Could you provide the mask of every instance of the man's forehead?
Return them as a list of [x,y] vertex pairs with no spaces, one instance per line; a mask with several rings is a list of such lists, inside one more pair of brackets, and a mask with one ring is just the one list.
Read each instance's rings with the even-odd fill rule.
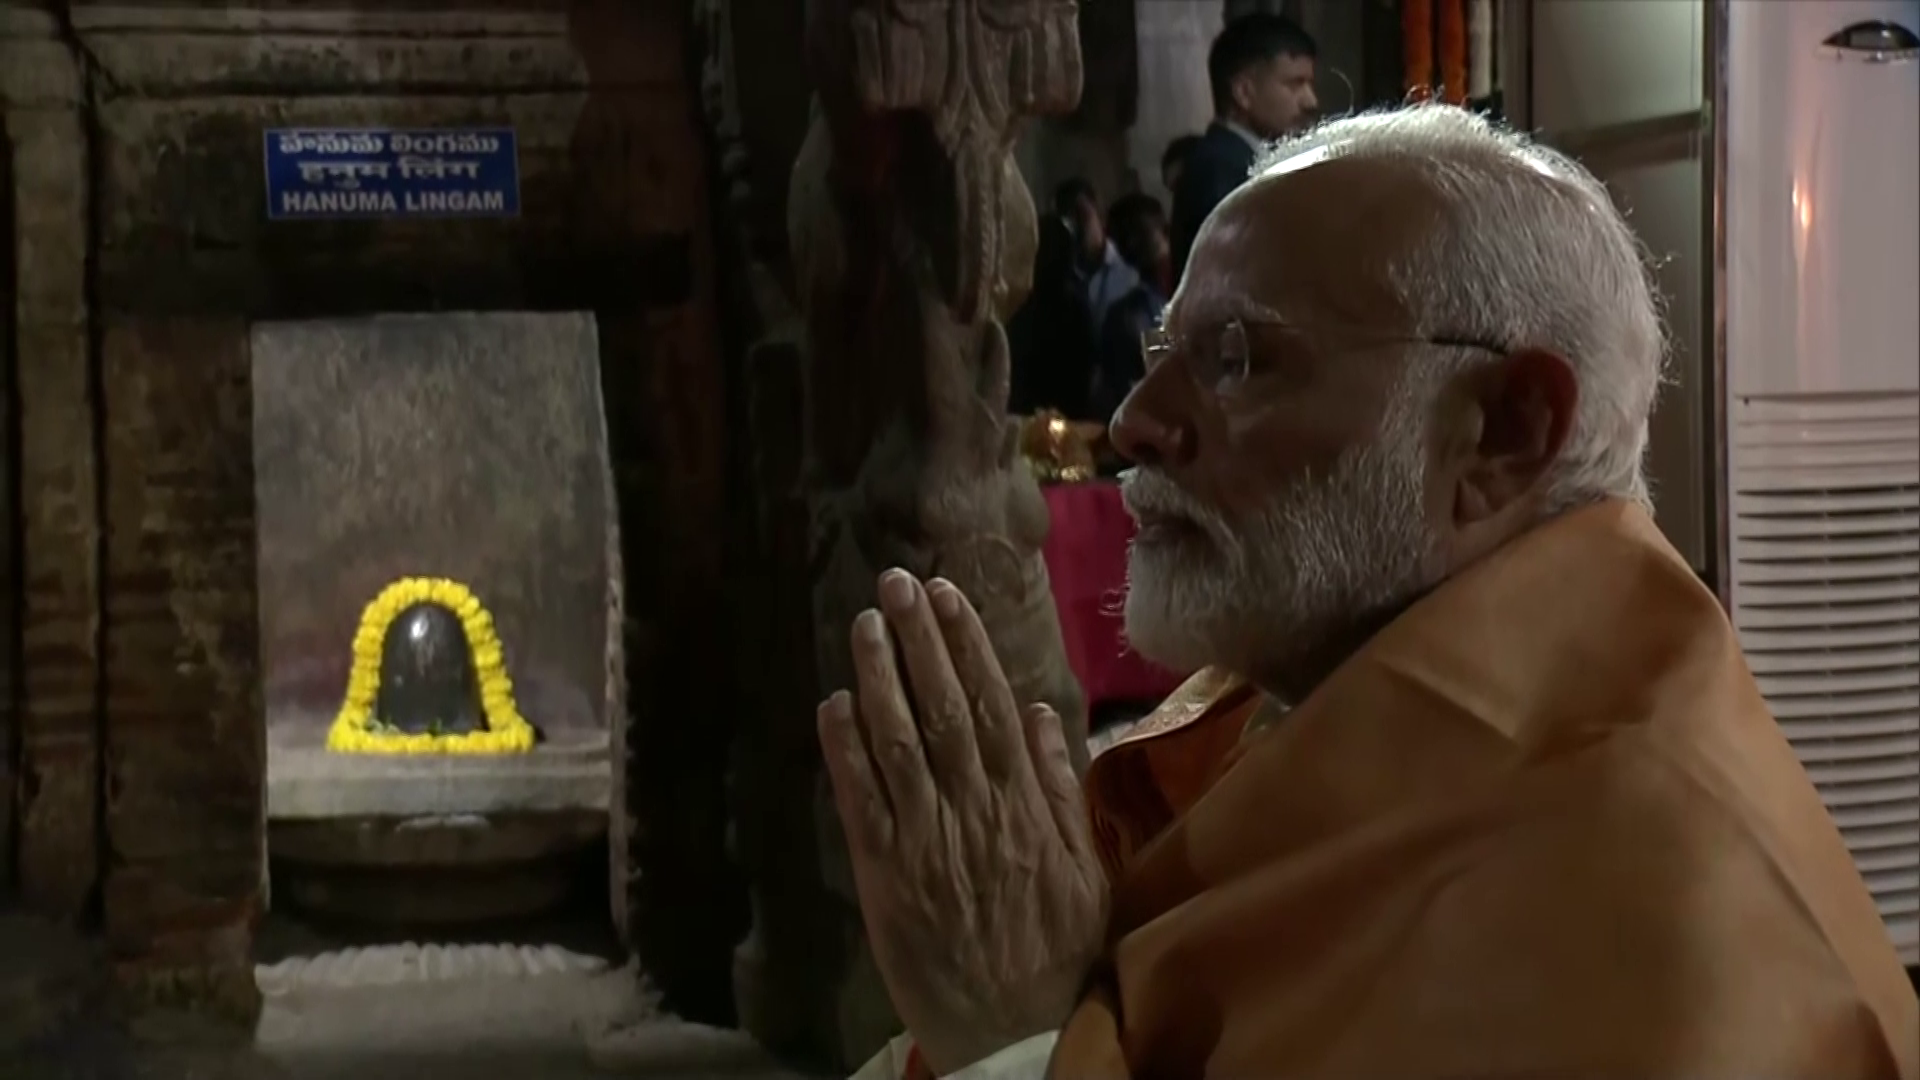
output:
[[1386,162],[1336,158],[1253,179],[1224,201],[1198,237],[1181,285],[1167,312],[1168,325],[1211,323],[1234,318],[1306,322],[1317,312],[1362,319],[1388,315],[1398,307],[1390,276],[1394,263],[1429,228],[1438,204],[1426,181]]
[[1286,77],[1311,76],[1315,67],[1315,59],[1311,56],[1289,53],[1280,53],[1269,62],[1269,69]]

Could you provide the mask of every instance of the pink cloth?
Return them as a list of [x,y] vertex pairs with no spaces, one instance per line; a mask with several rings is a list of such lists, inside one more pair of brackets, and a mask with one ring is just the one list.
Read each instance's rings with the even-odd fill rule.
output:
[[1175,690],[1183,678],[1151,664],[1124,644],[1121,609],[1124,595],[1127,549],[1133,533],[1133,522],[1124,507],[1115,483],[1099,481],[1044,487],[1052,524],[1043,550],[1061,623],[1068,662],[1081,683],[1090,707],[1118,703],[1155,702]]

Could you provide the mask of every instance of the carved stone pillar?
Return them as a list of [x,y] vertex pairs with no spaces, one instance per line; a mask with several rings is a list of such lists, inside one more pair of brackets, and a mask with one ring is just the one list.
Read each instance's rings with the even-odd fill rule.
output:
[[[805,45],[817,97],[815,113],[793,172],[788,219],[796,288],[806,323],[807,489],[812,527],[811,568],[817,661],[823,690],[851,685],[848,633],[854,614],[875,602],[875,576],[890,566],[951,580],[975,601],[1020,700],[1049,702],[1066,719],[1069,741],[1084,760],[1086,710],[1068,666],[1040,549],[1049,523],[1040,491],[1016,453],[1015,432],[1006,415],[1010,356],[1002,323],[1029,291],[1036,233],[1033,203],[1010,154],[1026,117],[1071,111],[1083,81],[1074,0],[808,0]],[[830,904],[836,905],[845,962],[819,969],[819,1041],[845,1065],[858,1063],[898,1029],[862,938],[842,838],[821,781],[815,780],[813,806]]]

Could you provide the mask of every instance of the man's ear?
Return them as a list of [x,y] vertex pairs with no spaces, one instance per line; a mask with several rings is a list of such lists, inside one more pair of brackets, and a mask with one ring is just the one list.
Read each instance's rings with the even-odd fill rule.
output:
[[1231,98],[1237,109],[1243,113],[1249,111],[1255,90],[1253,72],[1244,70],[1231,81]]
[[1470,391],[1479,413],[1478,437],[1468,464],[1460,475],[1455,504],[1456,526],[1463,528],[1497,517],[1530,500],[1558,460],[1571,431],[1579,397],[1578,383],[1570,361],[1553,353],[1530,349],[1514,353],[1470,376]]

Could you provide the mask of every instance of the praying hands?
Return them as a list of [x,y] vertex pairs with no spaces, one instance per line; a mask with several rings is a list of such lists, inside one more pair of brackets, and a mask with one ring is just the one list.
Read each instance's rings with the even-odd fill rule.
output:
[[1042,704],[1019,708],[974,607],[951,583],[936,579],[924,585],[904,571],[891,570],[879,580],[881,611],[863,611],[852,627],[856,690],[833,693],[818,709],[819,732],[870,941],[896,1010],[936,1076],[958,1070],[1031,1036],[1060,1027],[1070,1012],[1104,933],[1108,891],[1057,714]]

